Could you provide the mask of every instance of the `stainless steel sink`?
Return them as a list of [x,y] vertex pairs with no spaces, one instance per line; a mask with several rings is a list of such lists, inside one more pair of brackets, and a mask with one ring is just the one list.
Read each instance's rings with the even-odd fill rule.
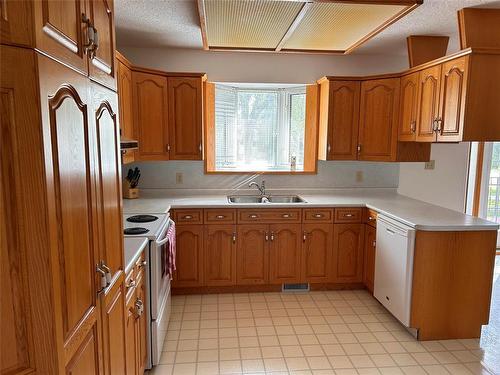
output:
[[228,196],[229,203],[248,204],[256,203],[260,204],[275,203],[306,203],[306,201],[299,196],[295,195],[283,196],[275,196],[271,195],[266,197],[256,196]]

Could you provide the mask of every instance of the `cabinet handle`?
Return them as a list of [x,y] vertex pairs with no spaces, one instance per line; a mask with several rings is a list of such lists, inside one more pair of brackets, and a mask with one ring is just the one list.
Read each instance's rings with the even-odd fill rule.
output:
[[438,120],[436,117],[433,121],[433,131],[436,132],[438,131]]
[[144,310],[144,305],[141,299],[137,298],[136,302],[135,303],[135,310],[137,317],[139,317],[143,314]]
[[271,241],[274,241],[275,236],[274,238],[274,232],[271,232],[271,236],[270,237]]
[[355,216],[352,214],[348,213],[344,215],[345,217],[349,218]]
[[329,143],[327,146],[327,153],[330,153],[331,149],[331,145]]
[[303,242],[306,242],[307,238],[307,233],[305,230],[303,233]]
[[232,237],[232,241],[234,245],[236,243],[237,237],[236,232],[233,232]]
[[360,144],[358,144],[357,149],[358,156],[360,154],[361,154],[362,145]]
[[202,143],[200,143],[199,146],[199,151],[202,152]]
[[193,218],[192,215],[186,215],[182,217],[184,218],[182,219],[185,219],[189,220]]
[[96,272],[99,273],[100,277],[100,285],[101,291],[107,287],[106,274],[106,272],[102,269],[101,269],[100,265],[96,265]]
[[249,215],[249,218],[255,219],[253,218],[258,218],[258,215],[254,214],[250,214],[252,215]]
[[371,216],[369,216],[368,219],[368,221],[372,221],[375,219]]
[[139,268],[142,268],[146,266],[147,265],[147,261],[143,260],[145,261],[143,261],[139,264]]
[[437,126],[436,131],[437,132],[441,135],[442,133],[442,122],[443,122],[442,118],[438,118],[436,121]]
[[167,144],[166,147],[166,151],[169,152],[170,152],[171,148],[169,144]]
[[85,50],[86,53],[89,53],[90,57],[93,58],[98,47],[98,41],[97,30],[94,26],[89,18],[83,13],[82,14],[82,24],[83,22],[86,26],[87,38],[88,39],[87,43],[83,46]]
[[135,280],[131,278],[126,284],[127,285],[125,285],[127,289],[131,288],[136,286],[136,280]]
[[375,249],[376,245],[376,241],[374,240],[372,244],[372,245]]
[[225,215],[217,215],[216,218],[219,219],[224,219],[225,217]]
[[111,283],[111,271],[109,267],[107,266],[103,260],[101,260],[100,263],[100,267],[105,273],[105,277],[107,285],[108,287]]
[[290,214],[282,214],[282,217],[285,218],[290,218]]
[[265,232],[265,241],[269,241],[269,236],[267,232]]
[[321,218],[325,215],[321,214],[318,213],[313,215],[315,218]]
[[410,127],[411,133],[415,133],[416,131],[416,122],[415,120],[410,123]]

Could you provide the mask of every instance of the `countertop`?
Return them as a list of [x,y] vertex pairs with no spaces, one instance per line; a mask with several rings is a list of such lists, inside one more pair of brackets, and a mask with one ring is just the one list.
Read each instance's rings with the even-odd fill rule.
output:
[[[141,190],[141,197],[137,199],[124,199],[124,213],[165,213],[174,208],[281,208],[290,207],[302,208],[317,207],[367,207],[413,228],[417,230],[434,231],[462,231],[485,230],[498,230],[499,224],[400,195],[393,189],[350,189],[294,192],[308,202],[302,203],[283,204],[279,203],[255,204],[234,204],[228,202],[227,195],[242,195],[255,194],[255,191],[244,191],[240,192],[228,191],[208,191],[198,190],[190,192],[168,191],[156,189]],[[278,195],[291,194],[291,191],[280,191],[269,189],[268,195]]]
[[124,237],[124,253],[125,275],[130,271],[142,252],[146,247],[148,243],[148,239],[143,237]]

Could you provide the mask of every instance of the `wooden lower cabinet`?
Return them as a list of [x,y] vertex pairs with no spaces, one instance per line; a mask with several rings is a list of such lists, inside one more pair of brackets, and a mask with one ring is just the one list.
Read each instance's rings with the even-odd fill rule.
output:
[[333,224],[315,224],[303,224],[303,238],[301,264],[301,281],[312,283],[318,282],[322,283],[329,282],[331,277],[333,241]]
[[203,225],[195,224],[197,225],[178,225],[176,231],[176,270],[174,274],[173,287],[194,287],[203,285]]
[[363,277],[363,281],[368,290],[373,294],[374,288],[375,259],[376,249],[376,228],[366,224],[365,229],[365,239],[364,258]]
[[268,284],[269,278],[269,248],[268,244],[269,238],[269,225],[250,224],[248,225],[238,225],[237,235],[238,239],[237,244],[237,285],[245,285]]
[[301,224],[271,224],[269,227],[269,243],[270,247],[269,258],[269,280],[271,284],[294,283],[300,282],[301,249],[302,245]]
[[364,234],[365,224],[334,224],[334,231],[333,258],[333,267],[332,281],[335,283],[361,283],[363,280],[363,260]]
[[206,225],[204,232],[204,285],[211,286],[224,286],[236,284],[236,248],[237,234],[235,225]]

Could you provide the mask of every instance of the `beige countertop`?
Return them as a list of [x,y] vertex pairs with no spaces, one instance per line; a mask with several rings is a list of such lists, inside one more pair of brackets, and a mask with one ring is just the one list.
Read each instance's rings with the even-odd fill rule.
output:
[[149,241],[147,238],[141,237],[124,237],[124,255],[125,273],[128,273],[130,271],[142,252],[146,247]]
[[[280,204],[282,203],[234,204],[228,202],[227,195],[242,195],[255,194],[254,191],[229,192],[221,191],[200,190],[192,191],[171,191],[151,189],[149,190],[141,190],[141,197],[133,200],[124,199],[124,213],[166,213],[173,208],[276,208],[295,207],[299,208],[320,207],[367,207],[418,230],[435,231],[462,231],[485,230],[498,230],[498,224],[462,213],[400,195],[393,189],[348,189],[313,191],[303,191],[296,194],[305,199],[307,203]],[[290,194],[290,191],[268,190],[269,195],[277,195]]]

